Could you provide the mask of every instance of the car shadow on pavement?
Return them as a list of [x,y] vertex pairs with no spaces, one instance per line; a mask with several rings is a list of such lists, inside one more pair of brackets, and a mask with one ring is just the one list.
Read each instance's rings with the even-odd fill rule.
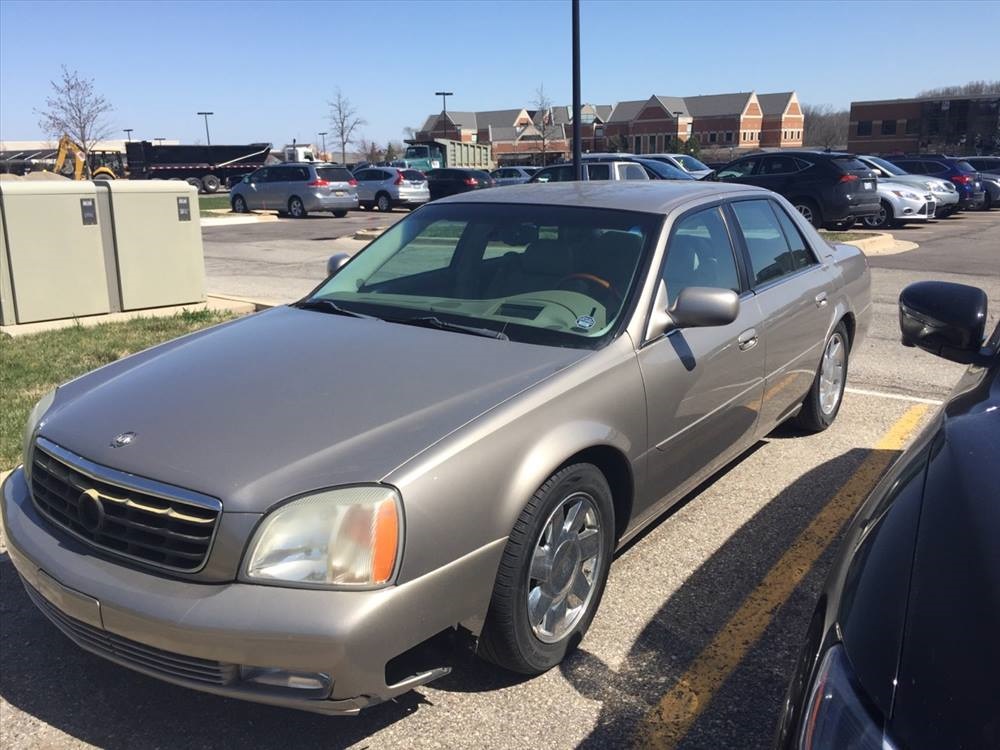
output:
[[[583,697],[603,704],[594,728],[579,748],[604,748],[642,745],[638,732],[646,715],[667,693],[819,511],[874,450],[853,449],[810,470],[778,494],[737,531],[666,600],[632,644],[622,664],[611,667],[586,650],[586,644],[559,667],[563,675]],[[795,589],[790,598],[777,608],[761,639],[749,649],[741,663],[720,686],[678,748],[729,747],[746,749],[770,747],[787,685],[817,597],[839,545],[839,534]],[[887,462],[900,454],[896,451],[881,451]],[[768,439],[791,435],[783,432]]]

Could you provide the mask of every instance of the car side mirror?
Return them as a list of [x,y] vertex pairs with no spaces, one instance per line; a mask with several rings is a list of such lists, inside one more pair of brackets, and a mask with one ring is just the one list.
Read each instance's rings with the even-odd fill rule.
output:
[[719,181],[718,174],[717,170],[711,170],[710,172],[698,179],[702,181],[713,181],[711,182]]
[[740,303],[738,294],[732,290],[707,287],[687,287],[681,290],[673,304],[667,308],[667,293],[665,283],[661,280],[658,285],[654,308],[647,330],[646,340],[652,340],[674,329],[722,326],[734,322],[739,315]]
[[330,257],[327,262],[327,272],[328,276],[331,276],[338,272],[352,257],[346,253],[339,253]]
[[242,182],[246,184],[250,184],[251,183],[251,179],[249,176],[245,176],[244,178],[243,176]]
[[964,364],[969,364],[978,361],[984,338],[989,298],[982,289],[968,285],[937,281],[924,281],[911,284],[902,291],[899,298],[899,313],[902,344],[909,347],[918,347],[943,358]]

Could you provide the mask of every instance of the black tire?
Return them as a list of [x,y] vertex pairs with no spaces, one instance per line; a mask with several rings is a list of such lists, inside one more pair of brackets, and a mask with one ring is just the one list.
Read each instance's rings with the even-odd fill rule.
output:
[[981,208],[982,211],[989,211],[993,206],[993,200],[991,195],[989,191],[986,191],[985,196],[984,202]]
[[891,204],[883,199],[880,203],[880,214],[873,216],[866,216],[862,221],[865,226],[874,229],[883,229],[891,227],[895,225],[894,214]]
[[337,218],[343,218],[347,216],[348,212],[347,210],[337,210],[332,212],[333,216]]
[[[540,674],[557,665],[577,646],[587,630],[599,606],[606,582],[614,545],[614,510],[610,488],[603,473],[592,464],[580,463],[565,467],[549,478],[534,494],[520,515],[509,537],[499,568],[488,612],[477,650],[481,657],[505,669],[528,675]],[[596,520],[598,537],[593,541],[599,551],[590,573],[589,592],[584,600],[572,594],[580,611],[570,619],[566,633],[547,642],[535,633],[530,620],[528,601],[529,592],[554,583],[546,582],[532,588],[531,565],[535,549],[550,521],[567,506],[571,507],[581,498]],[[567,589],[577,579],[587,580],[578,570],[577,555],[581,548],[567,549],[565,543],[558,546],[561,556],[556,554],[551,574],[569,578],[555,599],[569,601]]]
[[237,195],[232,200],[232,211],[235,213],[248,213],[249,210],[245,200],[242,195]]
[[205,192],[211,194],[213,194],[221,188],[222,184],[220,179],[213,174],[208,174],[203,177],[201,181]]
[[203,192],[204,188],[201,180],[195,177],[191,177],[184,180],[189,184],[197,188],[199,194]]
[[818,206],[813,200],[806,198],[797,198],[791,202],[795,208],[814,227],[818,229],[823,227],[823,221],[821,212]]
[[[847,379],[850,355],[850,341],[845,323],[840,321],[824,344],[821,361],[812,385],[803,403],[803,407],[795,419],[795,425],[808,432],[820,432],[828,428],[836,418],[842,403]],[[843,363],[840,375],[836,401],[831,408],[826,408],[821,398],[822,383],[827,354],[834,339],[839,339],[843,354]]]
[[292,196],[289,200],[287,213],[293,218],[297,219],[306,217],[308,212],[307,212],[301,199],[297,196]]
[[375,207],[382,213],[387,213],[392,211],[392,204],[390,196],[385,193],[380,193],[376,196],[375,203]]

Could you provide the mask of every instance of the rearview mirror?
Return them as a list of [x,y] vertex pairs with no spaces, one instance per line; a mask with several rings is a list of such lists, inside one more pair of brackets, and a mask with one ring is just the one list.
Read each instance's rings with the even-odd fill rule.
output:
[[965,364],[976,361],[983,344],[989,299],[982,289],[968,285],[937,281],[925,281],[911,284],[902,291],[899,298],[900,326],[903,346],[920,348],[949,360]]
[[687,287],[681,290],[673,304],[667,308],[667,293],[665,283],[660,279],[654,304],[653,313],[648,324],[646,339],[652,340],[674,329],[728,325],[738,318],[740,306],[738,294],[732,290],[706,287]]
[[339,253],[330,257],[327,262],[327,272],[328,276],[332,276],[350,260],[351,256],[346,253]]

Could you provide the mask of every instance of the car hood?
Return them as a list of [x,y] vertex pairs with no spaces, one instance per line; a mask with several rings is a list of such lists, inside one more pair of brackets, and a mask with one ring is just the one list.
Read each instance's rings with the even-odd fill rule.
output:
[[940,182],[942,183],[947,182],[938,178],[934,178],[920,175],[896,175],[891,178],[879,179],[879,184],[886,183],[892,183],[905,185],[909,187],[925,191],[930,189],[931,184]]
[[[588,350],[545,347],[283,307],[200,332],[118,361],[62,386],[40,429],[40,434],[85,458],[103,465],[221,498],[227,511],[260,512],[282,499],[322,487],[380,480],[396,467],[472,419],[589,354]],[[125,431],[137,433],[132,444],[112,448],[112,438]]]
[[929,192],[925,184],[898,181],[898,180],[879,179],[877,184],[878,192],[882,193],[889,192],[893,190],[914,192],[921,198]]

